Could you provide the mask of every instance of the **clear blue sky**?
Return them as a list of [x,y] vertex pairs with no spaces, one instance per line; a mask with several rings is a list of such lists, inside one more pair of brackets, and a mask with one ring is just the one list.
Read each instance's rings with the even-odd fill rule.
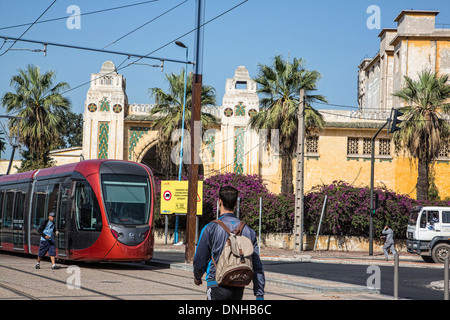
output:
[[[367,13],[369,5],[378,5],[381,13],[381,28],[396,28],[394,20],[403,9],[438,10],[437,23],[449,24],[446,28],[450,28],[450,7],[447,0],[382,0],[318,0],[314,1],[294,0],[250,0],[205,26],[203,73],[203,82],[217,89],[217,104],[222,105],[226,78],[231,78],[238,66],[243,65],[247,67],[252,77],[256,76],[258,64],[270,64],[273,57],[279,54],[286,58],[304,58],[307,69],[319,71],[323,76],[318,84],[319,93],[327,97],[330,103],[357,106],[357,67],[363,58],[375,56],[379,49],[379,30],[367,28],[366,21],[372,15]],[[33,25],[22,38],[97,48],[102,48],[143,24],[181,3],[178,7],[139,30],[111,45],[106,49],[141,54],[153,52],[152,56],[184,60],[185,51],[174,44],[170,44],[159,50],[155,50],[195,28],[195,0],[160,0],[154,2],[80,17],[80,29],[68,29],[65,19]],[[55,70],[57,75],[56,81],[66,81],[74,88],[89,81],[91,73],[99,72],[103,61],[112,60],[118,67],[125,59],[121,56],[61,48],[49,47],[47,54],[12,50],[0,57],[0,96],[13,89],[9,86],[11,77],[28,64],[39,65],[42,71]],[[165,73],[174,72],[179,73],[184,65],[166,62],[164,72],[157,68],[135,65],[120,70],[127,80],[127,92],[129,103],[153,103],[147,88],[156,87],[167,88]],[[19,37],[29,26],[3,29],[2,28],[35,21],[54,0],[0,0],[0,35]],[[78,5],[82,14],[141,2],[146,0],[128,0],[66,1],[58,0],[38,21],[70,16],[67,10],[70,5]],[[244,1],[241,0],[206,0],[206,22]],[[73,112],[82,113],[89,83],[66,93],[72,103]],[[194,32],[180,38],[190,49],[189,60],[193,60]],[[12,49],[41,49],[40,44],[16,43]],[[0,51],[0,55],[12,44],[7,42]],[[145,60],[140,62],[156,64],[160,61]],[[8,159],[10,154],[1,154]],[[122,65],[135,60],[131,59]],[[0,39],[0,47],[4,41]]]

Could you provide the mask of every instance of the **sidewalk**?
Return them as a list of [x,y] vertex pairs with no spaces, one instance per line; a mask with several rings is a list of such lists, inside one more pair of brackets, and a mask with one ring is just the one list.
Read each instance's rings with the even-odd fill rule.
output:
[[[367,252],[329,251],[321,250],[313,251],[311,250],[299,252],[294,252],[293,250],[272,248],[266,248],[261,248],[261,252],[260,256],[262,260],[273,261],[292,261],[316,263],[354,264],[389,266],[389,265],[393,265],[393,254],[388,255],[390,260],[386,261],[383,252],[375,252],[371,255]],[[430,263],[426,263],[419,255],[406,253],[399,253],[399,263],[403,266],[429,268],[442,268],[441,264]],[[155,246],[155,251],[168,252],[185,252],[185,246],[169,244],[165,245],[159,244]]]
[[[393,265],[394,261],[393,255],[389,253],[389,260],[386,261],[383,252],[374,252],[372,256],[367,252],[362,252],[358,251],[354,252],[342,251],[326,251],[324,250],[296,252],[292,250],[268,248],[261,248],[261,259],[266,260],[295,261],[299,261],[315,263],[355,264],[388,266]],[[441,264],[430,263],[426,263],[419,255],[400,252],[399,255],[399,264],[404,267],[438,268],[442,268]]]
[[[266,283],[272,285],[299,291],[317,294],[327,294],[338,295],[345,299],[384,300],[392,300],[392,296],[387,296],[381,295],[379,290],[364,286],[345,283],[298,276],[294,276],[278,273],[270,272],[266,272]],[[295,252],[291,250],[268,248],[261,248],[261,259],[267,261],[292,261],[308,263],[358,264],[367,265],[393,266],[392,254],[387,262],[384,257],[383,253],[376,252],[371,256],[365,252],[316,251]],[[399,260],[401,266],[415,267],[438,268],[442,266],[435,264],[425,263],[420,256],[404,253],[400,253]],[[185,253],[185,245],[155,245],[155,252],[166,252]],[[155,259],[149,263],[154,263],[166,265],[172,268],[188,271],[192,271],[192,265],[184,263],[177,263]]]

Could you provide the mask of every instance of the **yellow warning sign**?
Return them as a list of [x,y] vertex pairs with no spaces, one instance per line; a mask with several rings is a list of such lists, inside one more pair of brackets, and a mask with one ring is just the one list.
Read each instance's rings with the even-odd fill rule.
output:
[[[188,206],[188,181],[161,181],[161,214],[187,214]],[[203,197],[203,181],[198,181],[197,204],[197,215],[202,215]]]

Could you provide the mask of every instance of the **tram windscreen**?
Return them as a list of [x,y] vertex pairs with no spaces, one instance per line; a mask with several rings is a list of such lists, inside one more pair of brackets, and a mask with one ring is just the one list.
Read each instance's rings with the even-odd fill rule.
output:
[[111,223],[126,225],[137,225],[148,224],[149,219],[151,198],[150,187],[150,182],[148,177],[142,176],[125,175],[119,174],[102,174],[102,181],[103,199],[110,224]]

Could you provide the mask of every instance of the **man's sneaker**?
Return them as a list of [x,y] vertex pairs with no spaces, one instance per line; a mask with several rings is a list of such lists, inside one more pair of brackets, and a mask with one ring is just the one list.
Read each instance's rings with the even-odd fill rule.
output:
[[57,265],[52,265],[52,269],[60,269],[61,267]]
[[35,267],[36,269],[40,269],[40,265],[38,262]]

